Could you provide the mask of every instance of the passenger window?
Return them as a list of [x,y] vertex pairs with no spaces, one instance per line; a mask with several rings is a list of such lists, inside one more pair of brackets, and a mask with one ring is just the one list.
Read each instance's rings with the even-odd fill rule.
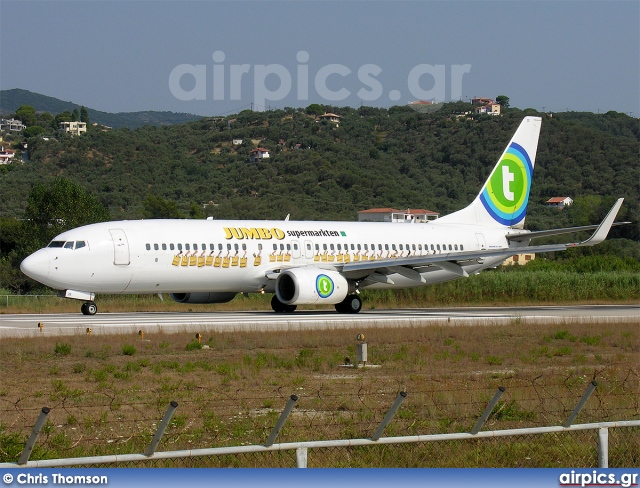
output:
[[196,251],[198,250],[198,246],[197,244],[193,244],[193,250]]
[[389,251],[389,245],[387,244],[385,244],[385,250],[388,251]]
[[261,251],[262,249],[262,245],[260,242],[258,245],[258,250]]
[[334,244],[330,244],[330,248],[332,252],[333,251],[335,250],[334,248]]
[[326,251],[327,251],[327,244],[323,244],[323,250]]
[[[307,250],[311,250],[312,248],[310,243],[307,243],[306,246]],[[296,244],[296,248],[297,250],[297,246]]]
[[418,250],[421,251],[422,251],[422,244],[418,244]]
[[155,243],[154,246],[154,250],[157,250],[155,251],[159,250],[159,247],[157,243]]
[[437,250],[440,251],[440,244],[437,245]]
[[340,251],[341,251],[341,244],[337,244],[337,250]]
[[456,243],[454,246],[454,250],[458,251],[456,250],[458,250],[458,246]]
[[355,245],[353,244],[351,244],[351,250],[354,251],[355,249]]
[[392,244],[392,250],[396,251],[396,245],[394,244]]
[[212,243],[210,243],[209,248],[210,246],[210,251],[214,251],[215,247],[216,246]]
[[203,243],[201,247],[201,250],[204,251],[206,250],[206,244]]
[[287,251],[290,251],[291,249],[291,245],[289,244],[286,245]]
[[273,250],[276,251],[277,251],[277,244],[274,243],[273,246]]
[[315,244],[315,250],[318,251],[319,251],[319,244]]
[[69,241],[65,243],[64,248],[67,249],[73,249],[74,243],[74,241]]
[[431,244],[431,251],[434,251],[434,246],[435,245]]
[[402,251],[403,251],[403,245],[401,244],[399,244],[399,250]]
[[177,244],[177,249],[180,251],[182,251],[182,244],[178,243],[180,244]]
[[464,249],[462,243],[460,246],[460,250],[463,251]]
[[242,245],[242,249],[246,251],[247,247],[246,248],[246,244],[243,243]]
[[231,243],[227,244],[227,250],[230,251],[231,249],[231,244],[229,244]]
[[167,250],[167,246],[164,242],[162,245],[162,250]]
[[451,250],[449,251],[453,250],[452,247],[452,246],[450,243],[448,246],[448,250]]
[[359,244],[357,244],[357,250],[360,251],[361,249],[361,245]]
[[223,247],[223,246],[222,244],[218,244],[218,250],[221,251],[222,251]]
[[239,249],[239,248],[238,244],[236,244],[238,243],[234,244],[234,249],[237,253]]
[[189,244],[185,244],[185,250],[188,251],[190,250],[190,246]]
[[85,241],[76,241],[76,244],[75,249],[79,249],[85,247]]
[[284,244],[280,244],[280,250],[283,251],[284,251]]
[[146,247],[146,250],[150,250],[151,248],[150,244],[148,242],[145,247]]
[[174,244],[172,243],[171,242],[169,246],[170,250],[174,250],[175,248]]

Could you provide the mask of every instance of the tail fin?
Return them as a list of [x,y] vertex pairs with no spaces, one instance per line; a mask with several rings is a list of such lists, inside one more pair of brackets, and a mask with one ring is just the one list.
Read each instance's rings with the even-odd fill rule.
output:
[[475,200],[468,207],[435,220],[431,223],[457,223],[518,228],[523,228],[529,196],[541,123],[541,117],[528,116],[524,118],[516,132]]

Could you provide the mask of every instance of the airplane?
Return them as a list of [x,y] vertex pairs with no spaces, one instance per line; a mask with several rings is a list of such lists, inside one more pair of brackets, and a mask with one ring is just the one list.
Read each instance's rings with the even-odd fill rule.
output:
[[[339,313],[357,313],[362,309],[361,289],[414,287],[449,281],[495,267],[514,254],[559,251],[574,247],[597,245],[605,239],[623,202],[623,198],[618,199],[601,223],[597,225],[530,232],[524,226],[541,124],[541,117],[526,116],[521,123],[474,201],[465,208],[426,223],[288,221],[232,220],[178,220],[168,219],[101,222],[73,229],[56,236],[48,245],[29,256],[21,263],[21,271],[33,279],[58,291],[59,296],[82,301],[81,313],[93,316],[97,311],[95,294],[168,294],[179,303],[222,303],[230,301],[239,293],[274,293],[270,304],[275,312],[293,312],[299,304],[332,304]],[[531,239],[595,229],[594,233],[585,241],[560,244],[530,245]]]

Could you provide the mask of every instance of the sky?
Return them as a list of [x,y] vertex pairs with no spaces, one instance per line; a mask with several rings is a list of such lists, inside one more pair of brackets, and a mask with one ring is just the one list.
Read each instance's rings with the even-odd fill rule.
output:
[[388,107],[418,100],[446,101],[506,95],[514,107],[549,111],[617,111],[640,117],[640,1],[618,1],[296,1],[215,1],[211,0],[61,1],[0,0],[0,89],[21,88],[107,112],[164,110],[208,116],[235,113],[247,108],[262,109],[306,106],[313,103],[357,107],[361,105]]

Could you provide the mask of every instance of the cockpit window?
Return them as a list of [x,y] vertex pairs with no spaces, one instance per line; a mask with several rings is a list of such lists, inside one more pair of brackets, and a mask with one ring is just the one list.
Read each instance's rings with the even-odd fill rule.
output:
[[74,241],[67,241],[64,246],[64,248],[69,249],[73,249],[74,245]]
[[76,241],[76,244],[75,249],[79,249],[86,246],[85,241]]
[[64,246],[65,242],[66,241],[52,241],[49,245],[48,247],[55,248],[60,248]]

